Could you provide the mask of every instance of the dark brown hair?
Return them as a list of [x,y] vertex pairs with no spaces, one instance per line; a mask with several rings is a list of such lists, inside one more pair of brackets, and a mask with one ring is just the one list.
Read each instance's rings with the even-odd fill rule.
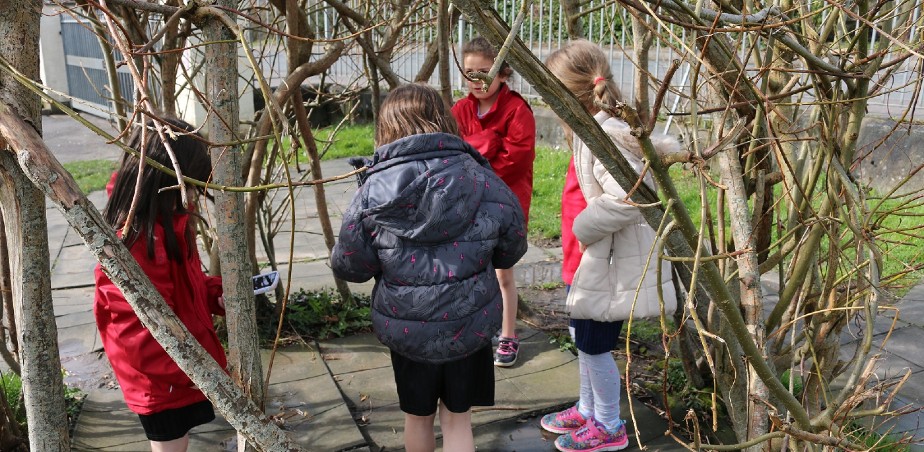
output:
[[402,85],[391,91],[381,105],[375,135],[375,146],[382,146],[411,135],[417,134],[441,132],[458,135],[458,128],[457,123],[437,91],[428,85],[420,83]]
[[[466,43],[462,48],[463,57],[469,54],[478,54],[493,62],[496,58],[498,54],[497,49],[486,39],[484,37],[478,36]],[[498,72],[498,75],[506,76],[509,77],[514,72],[505,59]]]
[[[159,190],[177,185],[177,178],[145,163],[142,169],[140,184],[140,200],[123,241],[129,248],[138,238],[145,237],[149,258],[154,259],[154,222],[159,222],[165,231],[165,246],[170,260],[181,261],[183,256],[173,229],[173,217],[175,213],[185,213],[180,190]],[[160,122],[172,129],[167,134],[170,146],[184,176],[206,182],[211,176],[211,161],[205,145],[189,123],[173,118],[162,118]],[[126,153],[123,157],[117,174],[112,192],[103,212],[106,220],[113,228],[120,229],[124,227],[132,201],[139,169],[139,157]],[[168,152],[158,133],[154,129],[155,123],[149,119],[144,126],[137,126],[131,135],[128,145],[141,153],[143,148],[146,156],[168,168],[173,168]],[[188,221],[186,235],[187,255],[195,251],[194,229]],[[143,133],[143,127],[147,127],[147,131]]]

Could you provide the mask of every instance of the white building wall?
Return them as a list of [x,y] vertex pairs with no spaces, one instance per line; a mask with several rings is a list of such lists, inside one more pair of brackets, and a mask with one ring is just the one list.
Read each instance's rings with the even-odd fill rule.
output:
[[60,19],[58,15],[59,9],[51,6],[44,6],[40,24],[40,75],[42,82],[52,90],[51,94],[53,98],[63,103],[69,104],[69,100],[64,96],[55,92],[66,94],[69,92],[65,65],[65,58],[61,30]]

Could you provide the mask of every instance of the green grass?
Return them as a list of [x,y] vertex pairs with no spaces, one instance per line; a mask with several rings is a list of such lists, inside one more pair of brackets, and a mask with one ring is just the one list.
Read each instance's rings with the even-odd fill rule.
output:
[[[313,132],[318,151],[321,155],[321,160],[331,160],[356,156],[372,156],[374,152],[374,128],[372,124],[358,124],[345,126],[338,130],[335,136],[331,138],[334,128],[330,127],[314,129]],[[291,137],[287,136],[283,138],[282,149],[289,153]],[[299,148],[299,162],[307,162],[307,156],[305,149]],[[268,147],[272,146],[273,140],[269,141]]]
[[329,149],[325,152],[324,150],[330,140],[330,136],[334,128],[323,128],[315,131],[315,139],[317,143],[319,152],[323,152],[322,160],[329,160],[355,156],[371,156],[374,151],[374,128],[372,124],[362,124],[341,128],[335,136]]
[[533,190],[530,212],[529,227],[529,235],[531,239],[539,238],[544,239],[558,239],[561,235],[561,197],[568,165],[571,155],[569,150],[558,150],[548,147],[538,147],[536,151],[536,158],[534,163]]
[[893,279],[897,286],[909,286],[919,281],[924,274],[921,263],[924,257],[921,244],[923,231],[921,226],[924,222],[924,204],[917,200],[897,198],[883,201],[880,206],[877,199],[867,204],[871,208],[876,208],[876,212],[872,216],[873,220],[867,225],[867,230],[876,236],[876,243],[882,251],[883,259],[881,272],[883,279]]
[[116,167],[117,163],[113,161],[105,160],[90,160],[66,163],[62,166],[73,176],[82,192],[85,194],[104,189]]
[[898,435],[884,435],[868,429],[856,422],[846,427],[845,432],[848,439],[858,444],[867,446],[870,450],[878,452],[902,452],[911,450],[908,444],[901,442]]
[[[569,149],[555,149],[545,146],[539,146],[536,151],[536,158],[534,166],[533,192],[530,213],[529,233],[531,239],[559,239],[561,235],[561,197],[568,165],[571,155]],[[699,182],[692,174],[675,165],[669,172],[684,204],[687,208],[694,222],[699,223],[701,214],[700,209]]]

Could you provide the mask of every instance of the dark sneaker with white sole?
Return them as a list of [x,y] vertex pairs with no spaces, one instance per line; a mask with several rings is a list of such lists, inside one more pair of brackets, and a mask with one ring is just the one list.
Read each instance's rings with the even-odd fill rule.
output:
[[508,367],[513,366],[516,362],[518,353],[519,343],[518,338],[510,338],[501,336],[498,341],[498,346],[494,356],[494,365],[500,367]]

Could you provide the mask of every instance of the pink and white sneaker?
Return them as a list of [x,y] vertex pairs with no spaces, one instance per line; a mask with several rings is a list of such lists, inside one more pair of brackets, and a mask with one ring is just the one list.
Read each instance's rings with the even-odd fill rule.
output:
[[540,422],[541,427],[547,431],[558,434],[562,434],[569,433],[582,427],[587,421],[581,414],[576,405],[559,412],[544,415]]
[[606,430],[604,426],[600,424],[594,419],[590,418],[582,427],[570,433],[562,435],[556,439],[555,445],[558,450],[564,452],[591,452],[614,451],[622,450],[628,446],[628,439],[625,428],[624,422],[612,433]]

